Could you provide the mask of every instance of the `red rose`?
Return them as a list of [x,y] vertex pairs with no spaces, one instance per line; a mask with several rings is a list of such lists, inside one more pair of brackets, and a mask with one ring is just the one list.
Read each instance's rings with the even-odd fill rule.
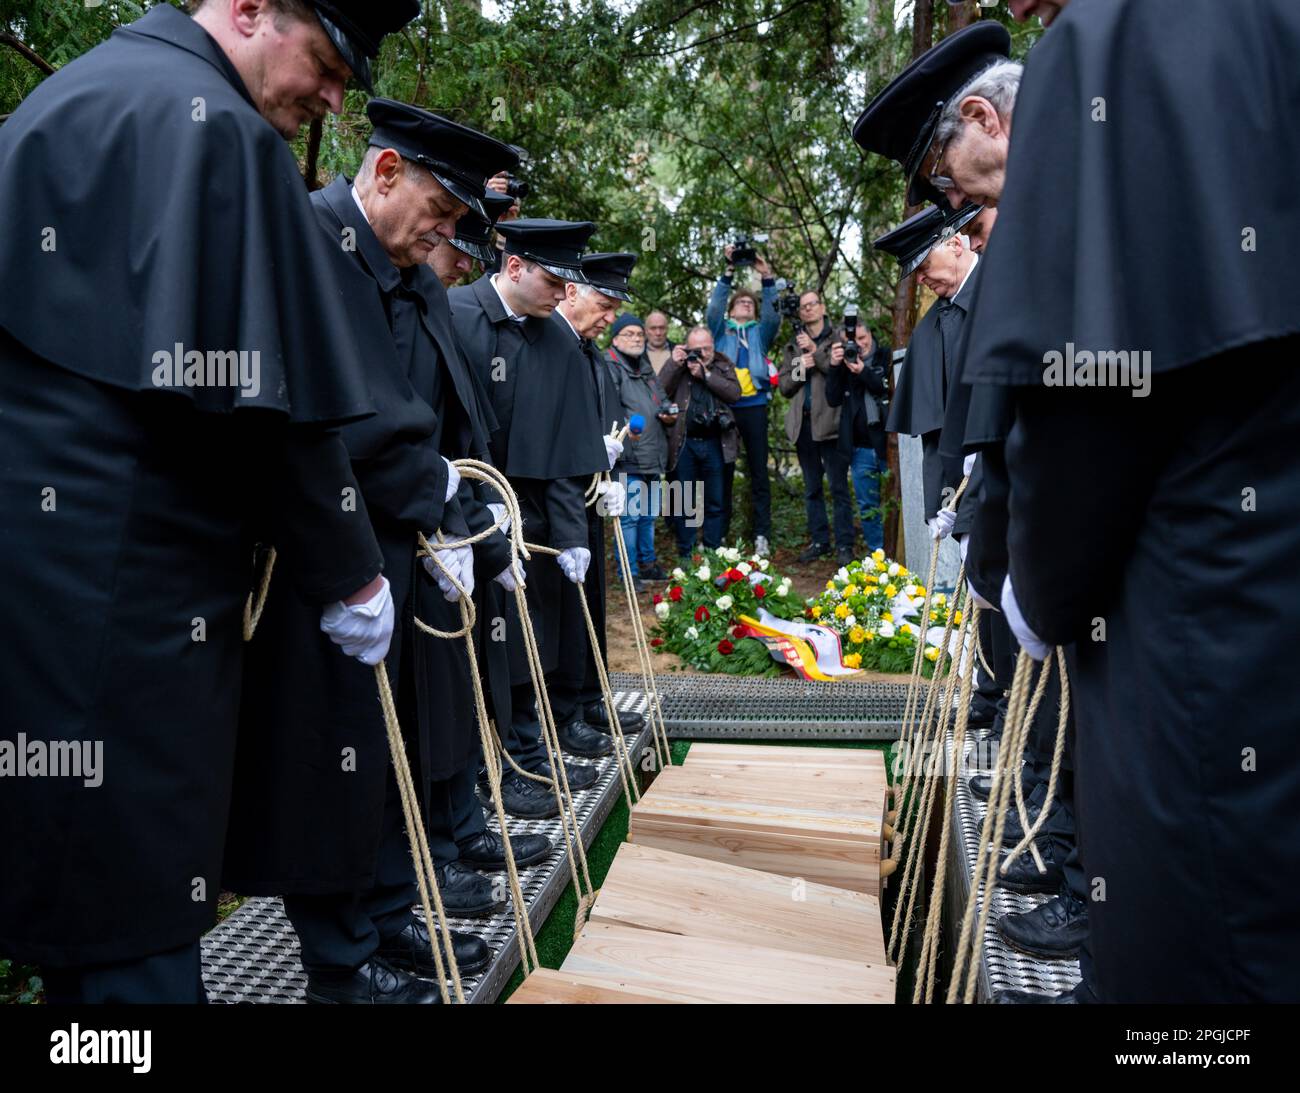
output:
[[732,637],[739,639],[745,636],[745,626],[742,624],[736,624],[730,630]]
[[655,593],[653,596],[653,604],[656,605],[664,601],[662,595]]
[[683,590],[681,586],[673,586],[668,593],[668,598],[673,602],[679,602],[681,599],[683,594]]
[[701,554],[693,554],[693,562],[697,565],[701,563],[703,559]]
[[760,599],[766,596],[766,592],[765,586],[761,583],[754,585],[754,595]]
[[651,646],[656,647],[662,646],[664,643],[664,639],[660,638],[655,638],[650,641]]
[[734,649],[734,645],[728,640],[724,639],[719,642],[717,648],[720,653],[724,655],[730,655]]
[[695,610],[694,617],[696,622],[702,622],[707,621],[710,617],[710,613],[706,607],[702,605]]
[[729,583],[734,583],[743,580],[744,576],[741,572],[734,568],[728,568],[723,574]]

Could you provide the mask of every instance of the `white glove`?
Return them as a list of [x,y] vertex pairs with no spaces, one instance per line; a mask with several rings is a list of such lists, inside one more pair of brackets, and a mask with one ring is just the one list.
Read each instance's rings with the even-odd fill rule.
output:
[[450,502],[457,492],[461,479],[458,469],[449,461],[443,457],[448,469],[448,479],[444,501],[445,503]]
[[968,592],[972,600],[983,610],[989,610],[994,609],[992,604],[979,594],[972,583],[968,579],[967,584]]
[[1042,661],[1051,653],[1051,647],[1044,643],[1032,630],[1024,618],[1018,606],[1012,585],[1010,573],[1004,579],[1001,598],[1001,605],[1009,626],[1021,647],[1026,652],[1036,661]]
[[620,441],[611,437],[603,437],[609,463],[609,470],[613,469],[618,457],[622,454],[624,446]]
[[620,517],[626,512],[627,489],[619,482],[612,482],[602,483],[600,488],[596,507],[599,514],[610,517]]
[[514,559],[509,566],[493,579],[508,592],[514,592],[520,584],[524,583],[524,575],[522,567],[518,559]]
[[511,522],[505,505],[500,503],[488,503],[487,507],[490,511],[492,515],[494,523],[500,523],[499,531],[503,534],[508,535],[511,528]]
[[347,605],[340,601],[326,607],[322,613],[320,627],[344,653],[372,666],[381,663],[388,652],[394,625],[394,608],[389,582],[381,577],[382,587],[370,600],[363,604]]
[[933,539],[940,540],[949,536],[956,521],[956,513],[947,509],[940,509],[936,516],[927,523]]
[[565,575],[570,581],[576,584],[583,584],[591,559],[591,553],[586,547],[565,548],[557,557],[557,561]]
[[979,453],[970,453],[965,458],[963,464],[963,474],[968,477],[971,474]]
[[446,600],[456,603],[461,594],[443,567],[450,571],[464,588],[466,595],[472,596],[474,588],[473,559],[472,546],[461,546],[453,549],[438,550],[438,562],[426,555],[422,556],[423,565],[430,576],[436,581]]

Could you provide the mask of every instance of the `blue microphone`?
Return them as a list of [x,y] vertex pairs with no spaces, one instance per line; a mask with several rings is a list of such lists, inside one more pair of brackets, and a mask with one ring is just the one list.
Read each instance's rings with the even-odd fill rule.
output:
[[639,435],[644,432],[646,422],[643,414],[633,414],[629,420],[628,428],[630,433],[634,435]]

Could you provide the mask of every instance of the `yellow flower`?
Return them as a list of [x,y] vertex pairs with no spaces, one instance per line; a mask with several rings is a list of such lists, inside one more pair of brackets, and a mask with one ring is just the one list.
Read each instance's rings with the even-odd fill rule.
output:
[[939,655],[939,648],[932,646],[927,648],[924,655],[930,661],[936,661]]
[[885,595],[893,599],[897,594],[897,587],[891,582],[884,588]]
[[861,667],[861,655],[856,653],[845,655],[843,661],[846,667],[856,669]]
[[947,598],[945,593],[938,593],[933,598],[934,603],[941,606],[947,604]]
[[872,575],[868,575],[863,578],[864,580],[864,584],[878,585],[878,579]]
[[925,586],[918,584],[914,587],[916,587],[916,596],[924,596],[926,592]]
[[847,598],[857,594],[858,590],[857,585],[850,583],[843,589],[843,595]]
[[958,610],[954,613],[953,618],[954,624],[960,625],[964,613],[960,610]]
[[825,587],[829,591],[833,591],[835,586],[833,580],[828,580]]
[[883,549],[878,549],[872,552],[871,556],[875,561],[879,562],[884,560],[885,556]]
[[888,612],[884,612],[882,615],[882,620],[893,623],[893,618],[892,613]]
[[812,618],[819,618],[822,613],[822,608],[820,605],[816,605],[811,608]]
[[848,605],[841,603],[835,607],[834,611],[835,617],[842,619],[848,616],[850,612]]
[[865,634],[866,641],[874,641],[876,637],[875,631],[869,630]]
[[938,616],[938,612],[935,610],[931,610],[929,617],[932,622],[937,621]]
[[850,630],[849,637],[850,641],[855,644],[861,644],[865,639],[865,630],[859,626],[855,626]]

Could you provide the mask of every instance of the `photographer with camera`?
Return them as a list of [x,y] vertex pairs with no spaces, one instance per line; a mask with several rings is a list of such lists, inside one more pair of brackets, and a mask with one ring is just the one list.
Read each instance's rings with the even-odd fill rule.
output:
[[[704,496],[703,543],[707,548],[721,546],[724,530],[723,495],[724,466],[735,461],[738,448],[738,433],[732,407],[741,396],[741,386],[732,360],[715,350],[713,336],[705,325],[691,329],[684,346],[676,346],[660,374],[660,384],[680,410],[669,428],[669,466],[682,486],[682,499],[690,497],[692,484],[701,481]],[[678,540],[678,554],[689,563],[697,532],[685,511],[673,522]]]
[[[521,213],[521,202],[528,194],[530,190],[529,184],[504,170],[486,180],[486,188],[494,194],[512,198],[512,204],[497,216],[495,223],[504,223],[518,219]],[[501,267],[501,257],[504,244],[501,236],[497,235],[492,248],[491,258],[485,255],[480,257],[485,273],[490,275],[499,271]],[[496,205],[495,198],[492,203],[495,209]]]
[[886,447],[885,416],[881,401],[887,393],[887,378],[891,360],[891,350],[875,338],[870,327],[858,321],[855,304],[845,310],[844,325],[834,336],[842,352],[831,354],[831,367],[826,379],[826,400],[830,406],[841,408],[840,428],[842,437],[848,438],[852,451],[850,469],[867,551],[883,547],[883,524],[880,511],[880,475],[886,467]]
[[794,338],[785,346],[779,374],[779,390],[790,400],[785,417],[786,436],[795,446],[804,480],[809,544],[797,559],[804,563],[832,554],[831,535],[824,500],[823,477],[829,479],[835,523],[835,551],[841,564],[852,561],[855,533],[847,480],[852,451],[851,437],[841,429],[841,410],[827,401],[826,384],[832,365],[832,352],[837,354],[836,363],[844,358],[842,340],[826,321],[824,306],[816,290],[800,294]]
[[[770,552],[771,512],[769,471],[768,412],[772,375],[768,357],[782,322],[776,305],[777,287],[771,269],[746,236],[739,236],[736,242],[724,248],[728,268],[715,285],[706,312],[706,323],[718,353],[734,363],[735,376],[740,386],[740,396],[733,408],[735,423],[744,444],[751,485],[752,520],[756,554],[765,555]],[[729,539],[735,455],[729,459],[724,471],[724,511],[722,537]],[[752,266],[761,277],[761,297],[744,287],[731,294],[735,270]]]

